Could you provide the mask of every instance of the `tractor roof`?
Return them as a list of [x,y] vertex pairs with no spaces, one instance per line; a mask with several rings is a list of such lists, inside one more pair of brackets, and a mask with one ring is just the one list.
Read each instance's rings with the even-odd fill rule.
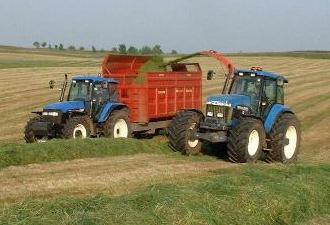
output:
[[82,80],[89,80],[94,83],[100,83],[104,82],[113,83],[117,83],[119,82],[111,78],[107,78],[96,76],[76,76],[78,77],[73,77],[72,79],[77,81]]
[[269,72],[265,71],[253,70],[245,70],[237,69],[235,72],[235,74],[237,74],[241,72],[249,74],[254,73],[258,76],[268,77],[269,78],[277,80],[280,79],[284,81],[286,83],[288,83],[288,79],[284,77],[284,76]]

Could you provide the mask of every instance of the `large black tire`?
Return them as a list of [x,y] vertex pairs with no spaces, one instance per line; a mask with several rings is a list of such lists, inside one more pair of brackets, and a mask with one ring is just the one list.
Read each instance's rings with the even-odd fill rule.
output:
[[266,153],[266,162],[273,162],[292,163],[296,161],[298,156],[301,137],[300,125],[299,121],[295,115],[290,113],[284,113],[277,119],[271,131],[270,136],[270,140],[271,150]]
[[103,133],[105,137],[114,138],[127,138],[131,137],[132,133],[132,130],[131,125],[129,120],[128,111],[127,109],[122,109],[120,110],[114,110],[110,115],[103,127]]
[[172,121],[168,129],[168,136],[170,145],[174,150],[179,151],[187,155],[196,155],[200,154],[202,145],[201,141],[193,137],[195,132],[196,132],[203,117],[200,113],[193,111],[183,111],[178,113]]
[[229,130],[228,138],[227,151],[229,158],[229,160],[235,163],[245,163],[247,162],[252,163],[257,161],[260,157],[262,153],[263,148],[265,141],[265,133],[263,125],[261,121],[257,119],[248,117],[241,117],[238,122],[234,127]]
[[36,142],[40,139],[42,138],[37,136],[34,133],[32,129],[32,124],[41,120],[42,118],[40,116],[36,116],[38,117],[31,118],[27,123],[24,130],[24,138],[27,144],[28,143],[32,143]]
[[72,117],[68,119],[63,127],[62,132],[62,137],[68,139],[82,139],[91,137],[92,124],[91,119],[87,116],[75,116],[77,117]]

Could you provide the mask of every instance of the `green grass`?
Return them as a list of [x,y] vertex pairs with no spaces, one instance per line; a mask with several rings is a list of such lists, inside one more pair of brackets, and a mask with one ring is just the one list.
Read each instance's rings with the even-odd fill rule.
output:
[[317,217],[325,216],[330,214],[330,165],[309,166],[311,165],[285,166],[280,165],[271,167],[263,165],[247,165],[238,170],[215,172],[213,176],[206,179],[190,182],[186,184],[154,185],[134,193],[117,197],[102,195],[81,198],[66,196],[45,200],[28,199],[22,202],[2,206],[0,213],[0,224],[254,224],[300,224]]
[[124,155],[129,155],[139,153],[148,153],[169,154],[173,153],[166,142],[159,140],[163,137],[159,137],[151,140],[125,139],[108,139],[104,138],[96,139],[74,140],[54,140],[44,143],[35,144],[15,143],[0,143],[0,169],[10,166],[19,165],[25,165],[35,163],[42,163],[46,162],[70,160],[85,158]]

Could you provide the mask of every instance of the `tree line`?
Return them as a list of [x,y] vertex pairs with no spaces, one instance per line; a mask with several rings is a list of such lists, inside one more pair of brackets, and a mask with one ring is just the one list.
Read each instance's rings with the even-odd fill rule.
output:
[[[108,52],[120,54],[146,55],[150,54],[155,55],[159,55],[164,54],[164,51],[162,50],[160,45],[148,46],[147,45],[140,48],[138,48],[134,46],[130,46],[128,47],[124,44],[119,44],[118,47],[114,47],[110,50],[101,49],[99,50],[95,48],[95,46],[91,47],[90,51],[95,52]],[[70,45],[66,49],[62,43],[53,45],[49,43],[45,42],[41,42],[35,41],[32,45],[36,48],[45,48],[57,50],[63,51],[61,50],[78,51],[82,51],[89,50],[82,46],[78,47],[76,47],[74,45]],[[169,53],[172,54],[178,54],[177,50],[173,50]]]

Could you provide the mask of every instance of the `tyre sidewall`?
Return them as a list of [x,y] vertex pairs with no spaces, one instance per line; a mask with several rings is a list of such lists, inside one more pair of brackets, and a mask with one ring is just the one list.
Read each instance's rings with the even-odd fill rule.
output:
[[[283,163],[291,163],[296,162],[298,157],[301,138],[301,134],[299,121],[298,120],[294,114],[290,114],[286,113],[281,116],[278,120],[274,126],[275,130],[271,132],[275,132],[279,133],[277,134],[272,133],[271,136],[280,135],[281,139],[276,141],[278,143],[274,143],[272,147],[273,147],[272,151],[277,151],[272,154],[272,161],[280,161]],[[296,148],[294,153],[291,158],[287,159],[284,152],[286,133],[287,131],[290,126],[294,126],[296,130],[297,138]]]
[[104,136],[111,138],[114,138],[115,134],[115,130],[114,129],[117,122],[122,119],[126,122],[127,127],[128,131],[127,137],[120,137],[123,138],[127,138],[131,137],[132,133],[131,125],[129,119],[127,110],[123,109],[124,110],[115,110],[112,112],[111,113],[108,119],[105,123],[103,128],[104,130],[103,132]]
[[76,139],[74,136],[74,132],[77,131],[77,127],[79,126],[83,126],[83,130],[84,128],[86,131],[86,137],[84,138],[89,138],[91,135],[91,126],[87,118],[85,117],[72,117],[70,118],[69,118],[64,126],[63,131],[63,137],[67,139]]
[[[253,163],[257,161],[261,156],[263,147],[265,143],[265,133],[262,122],[258,119],[247,117],[243,117],[237,120],[237,124],[229,130],[229,134],[227,148],[227,152],[229,156],[229,160],[236,163]],[[254,155],[250,155],[248,149],[249,139],[250,135],[253,130],[257,130],[259,137],[259,142],[258,147]]]

